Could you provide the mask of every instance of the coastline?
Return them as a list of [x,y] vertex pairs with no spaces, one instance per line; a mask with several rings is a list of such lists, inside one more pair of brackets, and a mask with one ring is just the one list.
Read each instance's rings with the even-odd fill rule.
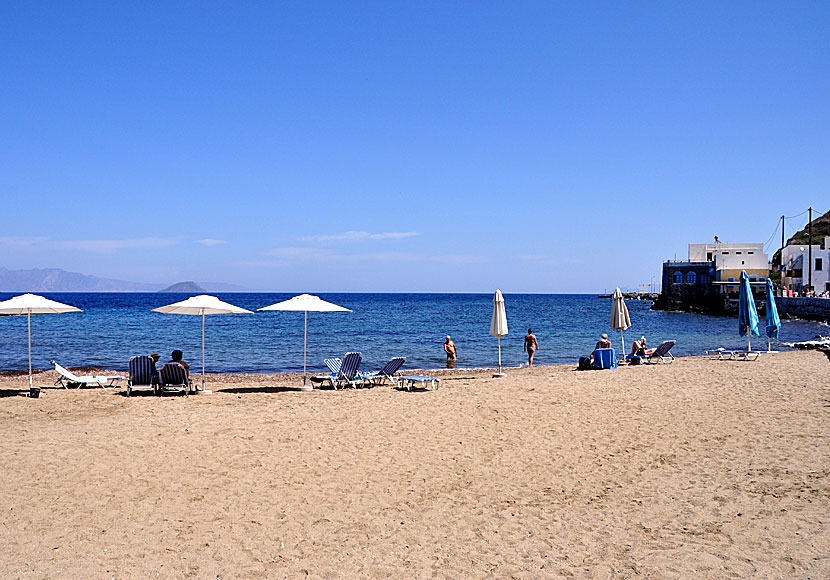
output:
[[[830,499],[830,361],[816,350],[764,354],[755,362],[714,361],[686,356],[669,365],[637,366],[610,371],[574,372],[575,364],[512,369],[504,379],[490,378],[491,371],[447,370],[437,390],[400,391],[392,388],[296,391],[302,375],[207,375],[212,396],[123,396],[123,390],[46,388],[41,399],[1,396],[0,507],[7,516],[0,530],[0,576],[22,578],[108,577],[123,578],[231,577],[236,578],[308,577],[423,578],[491,577],[544,578],[721,578],[725,577],[814,578],[830,575],[830,531],[826,522]],[[7,395],[28,386],[28,376],[0,377],[0,391]]]

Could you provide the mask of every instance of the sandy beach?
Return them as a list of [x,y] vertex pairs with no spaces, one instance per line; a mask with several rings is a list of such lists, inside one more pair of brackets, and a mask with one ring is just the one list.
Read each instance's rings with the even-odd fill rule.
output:
[[[670,365],[629,367],[611,371],[574,372],[575,365],[512,369],[500,380],[483,371],[447,371],[438,390],[401,391],[391,388],[296,391],[296,375],[208,375],[212,395],[126,398],[124,390],[46,388],[38,400],[17,395],[29,386],[26,374],[0,378],[0,453],[3,468],[0,477],[0,578],[40,579],[259,578],[828,578],[830,567],[830,360],[815,351],[768,354],[753,363],[683,358]],[[52,385],[52,371],[36,374],[37,385]]]

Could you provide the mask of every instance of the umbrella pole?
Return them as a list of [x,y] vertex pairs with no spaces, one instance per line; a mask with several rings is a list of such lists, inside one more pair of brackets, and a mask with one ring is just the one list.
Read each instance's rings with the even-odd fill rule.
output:
[[30,389],[31,390],[33,386],[32,371],[31,346],[31,309],[29,309],[27,313],[28,323],[28,355],[29,369]]
[[308,311],[305,311],[304,324],[304,375],[303,380],[304,378],[303,386],[305,389],[307,380],[307,319]]
[[498,337],[498,343],[499,363],[499,372],[501,375],[502,371],[502,364],[501,353],[500,338],[502,337]]
[[624,336],[624,332],[625,331],[621,330],[621,334],[622,352],[623,360],[625,360],[625,356],[626,349],[625,351]]
[[205,391],[205,315],[203,309],[202,314],[202,391]]

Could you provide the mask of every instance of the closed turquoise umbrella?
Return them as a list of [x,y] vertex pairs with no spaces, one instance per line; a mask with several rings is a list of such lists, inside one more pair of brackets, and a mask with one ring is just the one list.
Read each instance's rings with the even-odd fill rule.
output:
[[778,338],[781,324],[777,309],[776,301],[774,295],[772,281],[767,278],[766,289],[766,333],[768,337],[768,351],[771,351],[771,338]]
[[748,351],[751,351],[751,335],[759,335],[758,325],[759,321],[757,311],[748,276],[746,272],[741,272],[739,287],[739,301],[738,305],[739,309],[738,315],[739,323],[739,332],[741,336],[747,336],[748,344]]

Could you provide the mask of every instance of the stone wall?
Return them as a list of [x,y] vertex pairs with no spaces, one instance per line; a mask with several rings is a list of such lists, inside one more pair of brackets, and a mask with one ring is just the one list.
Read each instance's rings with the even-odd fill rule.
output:
[[779,314],[782,318],[796,318],[816,320],[824,320],[830,322],[830,299],[824,298],[782,297],[776,297],[776,303]]

